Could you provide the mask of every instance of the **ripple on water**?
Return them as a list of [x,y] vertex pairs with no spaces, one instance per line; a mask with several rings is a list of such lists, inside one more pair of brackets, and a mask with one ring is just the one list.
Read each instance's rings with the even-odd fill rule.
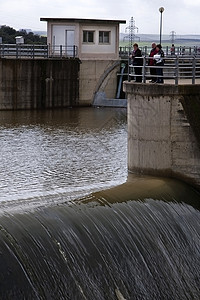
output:
[[43,112],[33,112],[34,118],[31,114],[24,112],[16,112],[15,116],[12,120],[13,112],[5,112],[0,125],[0,139],[1,143],[0,156],[0,203],[10,201],[18,201],[23,203],[24,200],[36,202],[45,201],[44,197],[51,198],[55,202],[66,195],[66,200],[70,199],[79,194],[101,189],[110,186],[118,184],[126,180],[127,171],[126,162],[127,151],[126,136],[126,119],[124,110],[107,110],[82,109],[78,110],[66,110],[66,112],[55,112],[51,115]]

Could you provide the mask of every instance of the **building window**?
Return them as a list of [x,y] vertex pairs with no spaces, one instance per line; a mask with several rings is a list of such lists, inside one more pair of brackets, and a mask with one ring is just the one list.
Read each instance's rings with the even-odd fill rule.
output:
[[86,43],[94,43],[94,31],[83,31],[83,42]]
[[110,31],[99,31],[99,43],[104,43],[108,44],[110,41]]

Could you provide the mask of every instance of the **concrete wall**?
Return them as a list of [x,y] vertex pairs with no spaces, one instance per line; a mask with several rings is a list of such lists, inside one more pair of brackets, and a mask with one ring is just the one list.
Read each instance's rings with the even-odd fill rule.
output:
[[79,95],[79,83],[78,79],[79,73],[79,60],[58,60],[54,59],[50,60],[44,59],[0,59],[0,110],[9,109],[34,109],[58,107],[65,107],[78,105]]
[[82,60],[80,67],[79,86],[80,84],[79,97],[79,105],[92,105],[96,92],[104,92],[107,98],[112,99],[116,97],[117,85],[117,74],[120,70],[120,60],[107,61],[109,60]]
[[76,106],[87,106],[92,105],[96,94],[103,92],[107,99],[113,99],[116,97],[117,85],[117,74],[120,70],[120,60],[83,60],[80,64],[80,61],[75,59],[4,59],[0,59],[0,110],[13,109],[33,109],[61,107]]
[[[80,29],[80,34],[79,53],[79,57],[82,59],[118,59],[119,57],[119,41],[118,43],[119,37],[119,25],[108,24],[100,25],[85,25],[81,24]],[[94,31],[94,43],[84,43],[83,40],[83,31]],[[108,31],[109,33],[110,39],[109,43],[99,43],[99,31]]]
[[200,147],[198,142],[198,138],[195,134],[194,128],[192,128],[182,104],[185,101],[189,101],[195,97],[200,98],[200,85],[189,85],[179,86],[163,84],[165,85],[136,84],[129,82],[124,82],[124,90],[127,94],[128,104],[128,167],[129,171],[141,174],[146,174],[150,175],[176,177],[192,184],[200,189]]

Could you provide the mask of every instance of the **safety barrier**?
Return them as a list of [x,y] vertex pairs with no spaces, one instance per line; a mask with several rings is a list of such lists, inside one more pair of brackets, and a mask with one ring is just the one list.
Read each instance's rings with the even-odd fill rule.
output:
[[[128,76],[128,81],[132,80],[133,78],[142,77],[142,82],[144,83],[149,80],[155,77],[155,81],[157,77],[158,78],[169,79],[173,79],[175,84],[178,84],[181,79],[190,79],[192,84],[195,84],[196,79],[200,78],[200,56],[184,55],[186,56],[166,56],[164,59],[164,65],[155,66],[157,65],[150,66],[149,63],[150,59],[154,59],[147,56],[143,56],[143,65],[132,65],[129,58],[127,61],[128,67],[128,72],[122,74]],[[153,75],[150,73],[150,69],[163,69],[163,75]],[[140,76],[133,71],[138,68],[142,69],[142,73]],[[141,59],[141,57],[134,59]]]
[[38,58],[74,58],[78,56],[78,50],[77,46],[73,45],[71,46],[55,45],[51,46],[51,45],[21,44],[0,44],[0,57],[3,58],[9,57],[16,58],[33,58],[31,59]]
[[[194,47],[188,46],[190,47],[183,46],[171,47],[167,46],[162,48],[166,56],[173,55],[179,56],[192,55],[200,55],[200,47],[198,46],[192,46]],[[119,56],[122,58],[128,58],[133,49],[134,48],[129,46],[125,46],[123,47],[119,47]],[[142,46],[144,47],[140,47],[141,51],[144,56],[148,56],[152,48],[147,46]]]

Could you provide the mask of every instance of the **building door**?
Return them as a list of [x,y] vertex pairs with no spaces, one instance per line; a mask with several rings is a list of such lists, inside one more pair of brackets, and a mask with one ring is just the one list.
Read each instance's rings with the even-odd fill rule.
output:
[[75,43],[74,38],[74,30],[66,30],[66,42],[65,44],[66,48],[66,52],[67,56],[74,56],[74,41]]

